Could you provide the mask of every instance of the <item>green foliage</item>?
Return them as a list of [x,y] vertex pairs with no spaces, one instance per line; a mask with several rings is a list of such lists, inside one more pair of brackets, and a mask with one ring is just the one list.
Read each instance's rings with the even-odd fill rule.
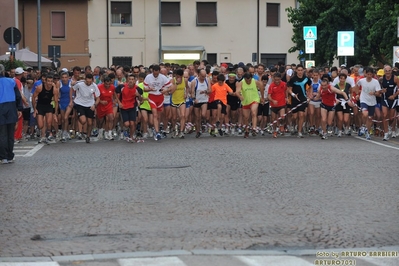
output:
[[296,44],[288,50],[292,53],[301,50],[305,50],[305,42],[303,39],[303,26],[317,26],[317,39],[315,42],[316,50],[312,57],[318,65],[330,64],[337,55],[337,31],[355,31],[355,56],[348,58],[348,64],[352,65],[359,63],[365,65],[372,63],[379,62],[383,63],[392,62],[392,48],[397,42],[396,32],[397,28],[397,18],[399,15],[399,5],[395,3],[398,0],[337,0],[333,1],[327,0],[299,0],[299,8],[297,9],[291,7],[286,9],[289,21],[293,26],[294,33],[291,39]]
[[14,68],[20,67],[25,68],[25,66],[23,62],[19,60],[15,60],[12,62],[9,60],[0,60],[0,64],[2,64],[5,68],[6,71],[9,71]]

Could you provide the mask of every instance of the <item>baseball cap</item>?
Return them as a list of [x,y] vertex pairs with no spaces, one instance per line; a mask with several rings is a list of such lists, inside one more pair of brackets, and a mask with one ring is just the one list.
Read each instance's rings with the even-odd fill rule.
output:
[[243,62],[239,62],[238,65],[238,67],[242,67],[241,68],[245,67],[245,64]]
[[228,65],[226,63],[222,63],[221,66],[222,67],[228,68]]
[[62,68],[62,70],[60,71],[64,72],[68,72],[68,69],[66,68]]
[[18,75],[25,73],[24,72],[23,68],[22,67],[18,67],[17,69],[16,67],[15,74]]
[[347,68],[346,67],[346,65],[345,64],[341,64],[340,68],[341,67]]
[[377,72],[377,76],[384,76],[384,70],[383,69],[379,69]]

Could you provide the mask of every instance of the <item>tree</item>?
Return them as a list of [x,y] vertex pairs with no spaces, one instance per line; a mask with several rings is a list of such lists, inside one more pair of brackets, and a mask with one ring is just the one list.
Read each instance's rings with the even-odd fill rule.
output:
[[[358,63],[365,65],[388,58],[388,51],[392,51],[393,42],[395,41],[392,31],[396,31],[396,25],[392,27],[397,18],[392,14],[399,14],[398,5],[394,5],[394,0],[374,0],[337,0],[333,1],[327,0],[299,0],[299,8],[287,8],[289,22],[292,23],[294,33],[291,40],[296,44],[288,50],[294,52],[300,50],[304,50],[303,31],[303,26],[317,26],[317,30],[316,53],[312,56],[315,60],[317,65],[327,64],[337,58],[337,31],[354,31],[355,35],[355,55],[347,58],[350,65]],[[380,26],[389,24],[389,31],[384,32]],[[374,23],[377,19],[382,23],[377,25]]]
[[9,71],[14,68],[20,67],[25,68],[25,66],[23,62],[19,60],[14,59],[12,63],[10,60],[0,60],[0,64],[2,64],[5,68],[6,71]]

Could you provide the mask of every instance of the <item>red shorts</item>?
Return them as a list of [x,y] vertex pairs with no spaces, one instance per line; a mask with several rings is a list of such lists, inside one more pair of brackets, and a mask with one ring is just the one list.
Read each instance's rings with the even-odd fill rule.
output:
[[251,109],[251,106],[255,104],[259,104],[259,103],[255,101],[253,102],[248,105],[242,106],[242,109],[248,109],[246,110]]
[[112,102],[109,104],[105,105],[99,104],[97,107],[97,114],[96,114],[98,118],[102,118],[108,115],[109,114],[113,114],[113,104]]
[[157,95],[149,94],[148,96],[151,109],[158,109],[156,110],[161,111],[163,110],[164,96],[163,94],[159,95]]

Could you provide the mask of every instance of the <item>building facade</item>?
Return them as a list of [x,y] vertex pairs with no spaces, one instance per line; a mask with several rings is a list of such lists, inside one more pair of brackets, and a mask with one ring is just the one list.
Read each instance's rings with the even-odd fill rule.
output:
[[[70,68],[76,65],[109,66],[113,64],[124,65],[148,65],[161,62],[189,63],[196,59],[207,59],[211,64],[216,63],[261,62],[269,65],[282,61],[288,63],[298,62],[297,55],[288,53],[289,48],[293,46],[291,39],[293,33],[285,9],[298,5],[296,0],[216,0],[212,1],[196,0],[173,1],[169,0],[56,0],[41,0],[41,54],[49,58],[49,47],[59,46],[61,50],[60,66]],[[37,54],[38,41],[37,20],[37,0],[0,0],[10,11],[10,16],[0,16],[0,30],[15,22],[22,33],[22,39],[18,48],[28,48]],[[0,54],[6,53],[8,46],[3,40],[0,44]],[[14,4],[18,6],[15,11]]]
[[134,0],[130,1],[122,0],[94,0],[88,2],[89,45],[92,65],[106,66],[111,64],[126,65],[148,65],[159,62],[177,62],[184,63],[191,62],[195,59],[206,59],[211,63],[215,63],[262,62],[268,65],[281,61],[289,63],[297,62],[297,55],[288,53],[288,49],[294,45],[291,40],[292,32],[292,27],[288,20],[286,8],[296,5],[296,1],[282,0],[278,1],[264,0],[218,0],[214,1],[192,0],[177,1],[163,0]]

